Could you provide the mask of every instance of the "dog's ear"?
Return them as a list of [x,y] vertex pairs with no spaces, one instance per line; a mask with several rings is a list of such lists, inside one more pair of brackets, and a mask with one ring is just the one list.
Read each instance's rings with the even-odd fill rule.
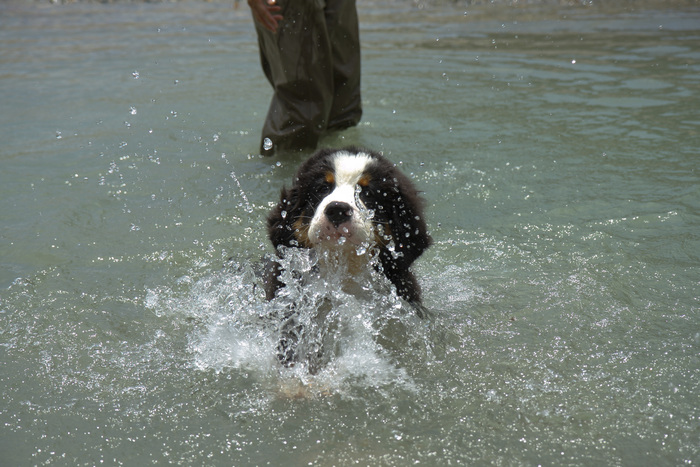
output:
[[[391,187],[390,206],[387,211],[389,226],[393,243],[393,249],[383,248],[380,253],[383,272],[397,288],[398,295],[416,306],[420,306],[421,298],[420,285],[408,267],[432,244],[423,215],[423,201],[411,181],[397,170],[393,177],[393,186]],[[419,311],[419,317],[423,314]]]
[[395,182],[391,216],[391,227],[395,250],[398,254],[397,263],[407,268],[432,244],[432,240],[427,231],[427,227],[423,215],[423,207],[424,203],[418,192],[410,181],[402,174],[397,172],[394,178]]
[[276,248],[280,246],[295,246],[296,239],[294,234],[295,228],[293,224],[294,220],[298,217],[294,211],[299,209],[299,197],[298,190],[295,186],[288,190],[285,186],[281,191],[280,200],[268,215],[267,222],[268,235],[273,246]]

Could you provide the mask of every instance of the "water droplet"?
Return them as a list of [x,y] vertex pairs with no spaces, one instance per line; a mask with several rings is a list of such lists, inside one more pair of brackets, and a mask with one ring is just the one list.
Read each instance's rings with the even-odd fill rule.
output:
[[130,114],[132,115],[136,115],[137,113],[137,109],[135,107],[131,106],[130,109]]
[[266,137],[263,141],[263,149],[267,151],[273,148],[273,144],[271,140],[271,139]]
[[136,70],[132,72],[132,77],[135,79],[139,79],[140,75],[138,71],[137,72]]
[[251,213],[253,212],[253,208],[250,203],[243,189],[242,188],[239,180],[235,173],[236,172],[231,172],[230,176],[233,178],[237,185],[239,190],[240,195],[243,200],[245,206],[244,209],[246,212]]

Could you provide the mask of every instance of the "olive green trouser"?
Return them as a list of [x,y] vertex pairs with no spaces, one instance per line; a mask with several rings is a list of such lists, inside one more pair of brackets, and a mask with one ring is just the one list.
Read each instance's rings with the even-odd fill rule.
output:
[[[270,32],[256,22],[262,67],[267,78],[273,87],[274,93],[263,128],[261,148],[263,154],[270,154],[279,150],[299,150],[315,148],[321,135],[328,130],[337,130],[356,125],[360,120],[362,112],[360,92],[360,50],[358,21],[355,0],[277,0],[284,18],[280,23],[277,33]],[[272,143],[272,149],[264,142],[267,137]]]

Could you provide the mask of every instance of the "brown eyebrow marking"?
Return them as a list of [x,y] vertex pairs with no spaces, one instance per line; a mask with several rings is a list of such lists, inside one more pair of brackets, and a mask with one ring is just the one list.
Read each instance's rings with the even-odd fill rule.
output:
[[371,179],[369,175],[367,174],[363,174],[360,179],[359,178],[358,184],[363,187],[367,187],[369,184]]

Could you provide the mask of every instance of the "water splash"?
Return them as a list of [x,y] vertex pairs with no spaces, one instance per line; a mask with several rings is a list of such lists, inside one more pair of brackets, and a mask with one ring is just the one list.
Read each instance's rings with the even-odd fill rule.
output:
[[[347,272],[341,264],[323,276],[317,271],[320,258],[306,250],[291,248],[284,257],[281,280],[287,284],[273,301],[265,302],[260,279],[249,265],[233,263],[225,270],[210,274],[196,280],[189,278],[177,282],[186,289],[180,292],[166,287],[148,291],[145,304],[159,316],[196,323],[189,338],[189,350],[192,356],[192,366],[201,371],[227,372],[232,371],[243,372],[266,384],[272,392],[288,396],[332,394],[351,395],[355,389],[398,387],[412,391],[418,389],[402,363],[407,359],[415,359],[416,346],[424,340],[419,319],[393,292],[390,283],[380,274],[372,271],[357,281],[347,282]],[[295,365],[286,367],[278,362],[278,347],[285,323],[292,317],[301,329],[296,351],[299,358]],[[333,259],[324,258],[327,264]]]
[[[253,209],[250,203],[246,194],[242,188],[241,184],[235,172],[233,170],[230,175],[236,183],[239,190],[239,193],[244,202],[244,210],[249,214],[253,212]],[[224,156],[226,155],[222,155],[222,157]]]

